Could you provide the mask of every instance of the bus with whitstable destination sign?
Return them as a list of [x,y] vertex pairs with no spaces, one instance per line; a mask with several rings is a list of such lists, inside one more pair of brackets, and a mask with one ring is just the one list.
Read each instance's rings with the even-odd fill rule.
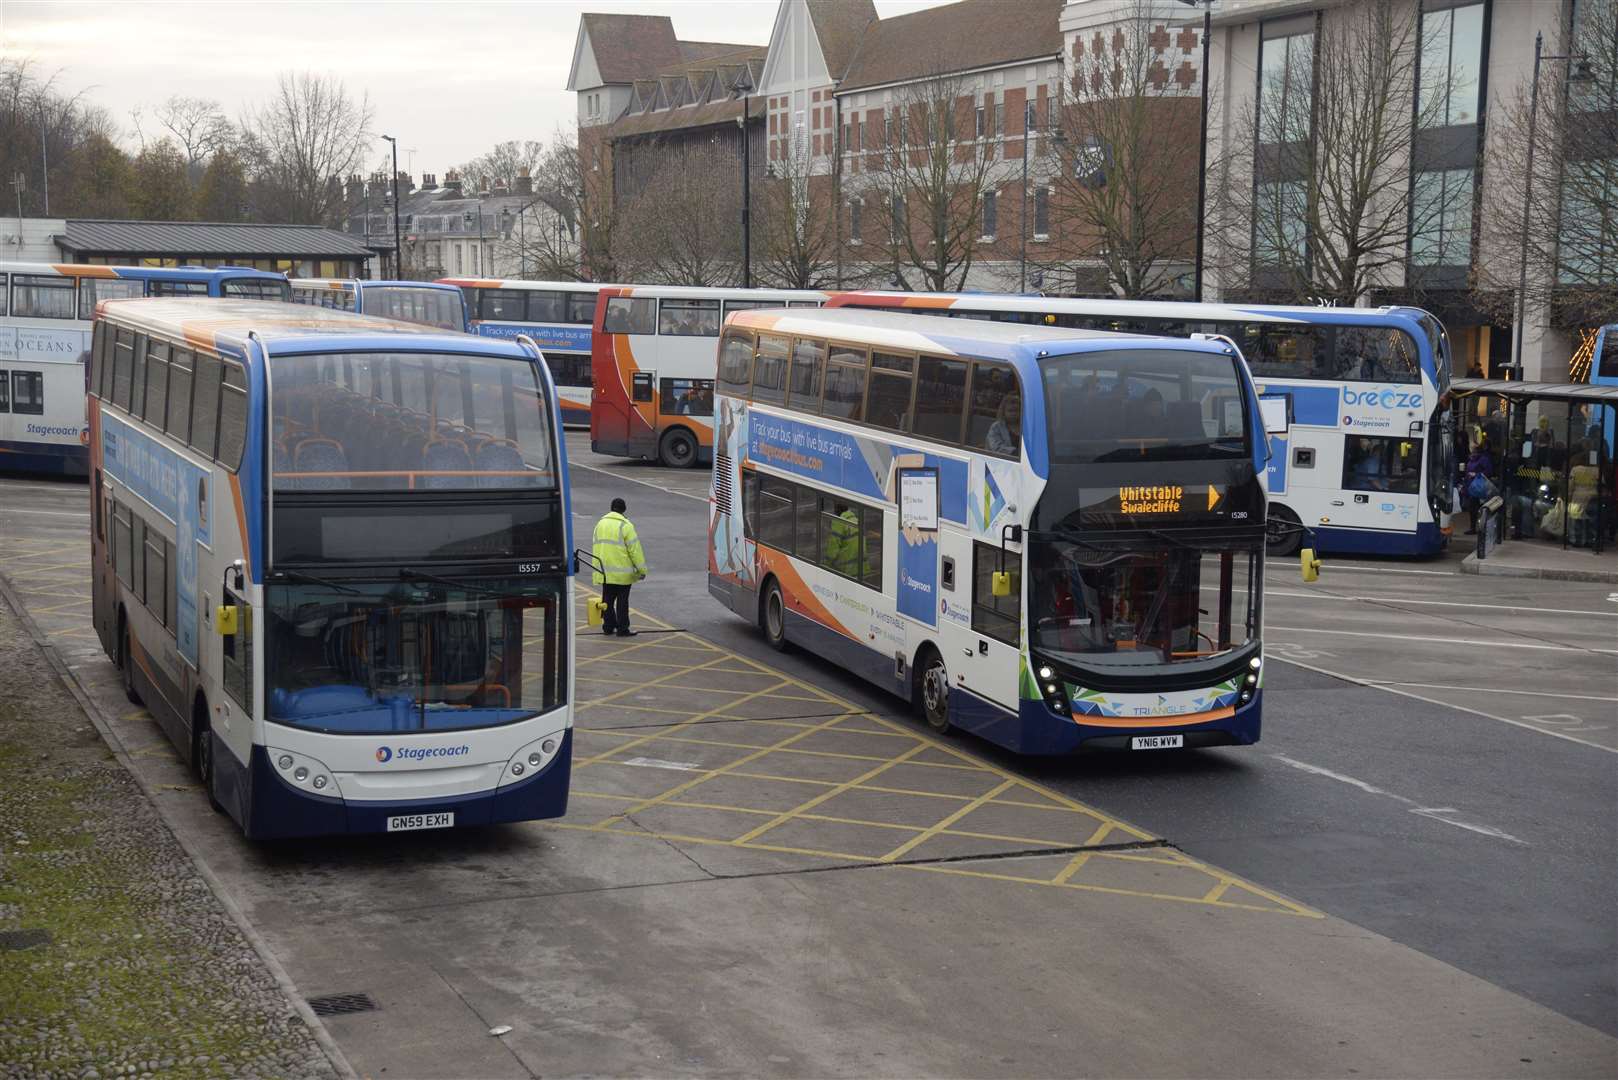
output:
[[715,599],[759,628],[771,646],[801,646],[908,700],[935,732],[961,728],[1018,753],[1053,754],[1084,748],[1146,750],[1252,744],[1260,736],[1263,674],[1262,600],[1266,537],[1267,431],[1284,436],[1285,411],[1263,408],[1239,349],[1214,337],[1181,339],[828,308],[823,311],[742,311],[729,317],[720,340],[708,581]]
[[207,799],[254,839],[444,828],[554,817],[566,811],[572,741],[572,578],[567,470],[553,388],[537,348],[314,307],[235,300],[129,300],[104,302],[96,320],[90,372],[92,607],[96,631],[132,702],[142,702],[189,762]]

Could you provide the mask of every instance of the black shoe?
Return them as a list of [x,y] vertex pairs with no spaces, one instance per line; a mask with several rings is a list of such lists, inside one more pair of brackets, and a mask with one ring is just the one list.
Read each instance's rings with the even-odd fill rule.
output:
[[638,636],[639,631],[629,630],[620,630],[616,632],[616,636],[621,637],[629,637]]
[[604,636],[613,636],[616,632],[612,627],[603,627],[602,632]]

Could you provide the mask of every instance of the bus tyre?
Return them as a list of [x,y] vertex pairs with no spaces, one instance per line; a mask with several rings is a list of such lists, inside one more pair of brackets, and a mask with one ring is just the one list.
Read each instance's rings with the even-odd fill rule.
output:
[[767,584],[761,607],[761,627],[770,646],[778,651],[785,651],[787,644],[785,629],[786,622],[784,598],[777,581],[772,578]]
[[916,689],[915,700],[922,718],[930,729],[936,733],[943,734],[951,729],[948,712],[949,679],[944,660],[937,650],[930,646],[925,646],[919,655],[915,667]]
[[687,429],[675,428],[667,432],[661,440],[659,447],[659,459],[664,466],[675,468],[685,468],[694,466],[697,459],[697,440]]
[[1301,545],[1303,536],[1298,517],[1287,507],[1280,504],[1270,503],[1267,515],[1267,554],[1277,557],[1287,557],[1293,555]]
[[142,700],[136,688],[134,680],[134,663],[132,655],[130,636],[126,622],[121,615],[119,631],[119,652],[118,665],[121,671],[123,689],[128,701],[133,704],[142,704]]
[[193,741],[192,754],[193,771],[205,793],[210,807],[216,812],[223,812],[223,808],[215,793],[216,768],[213,740],[205,702],[200,698],[193,709],[192,734]]

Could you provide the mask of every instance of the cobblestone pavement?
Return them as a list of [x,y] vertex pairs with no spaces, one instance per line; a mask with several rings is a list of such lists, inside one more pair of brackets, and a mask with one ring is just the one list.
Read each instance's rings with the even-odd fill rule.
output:
[[113,756],[15,612],[0,599],[0,841],[0,1077],[327,1077],[339,1075],[272,975],[127,771]]

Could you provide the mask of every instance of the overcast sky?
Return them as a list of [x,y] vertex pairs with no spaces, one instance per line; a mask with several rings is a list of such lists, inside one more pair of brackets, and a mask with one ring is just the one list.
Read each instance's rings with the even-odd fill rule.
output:
[[[268,94],[278,70],[294,69],[336,73],[353,92],[370,95],[378,131],[399,136],[401,170],[439,174],[507,138],[549,138],[558,127],[572,127],[576,114],[573,96],[564,91],[582,11],[669,14],[679,38],[766,45],[777,7],[776,0],[564,0],[421,2],[206,0],[198,3],[74,2],[67,0],[0,0],[0,47],[9,58],[30,58],[41,73],[60,72],[59,85],[70,92],[83,90],[130,128],[130,109],[145,104],[149,138],[156,127],[150,107],[174,94],[217,99],[232,117]],[[944,2],[940,0],[875,0],[883,18]],[[382,163],[386,144],[378,140],[374,164]]]

